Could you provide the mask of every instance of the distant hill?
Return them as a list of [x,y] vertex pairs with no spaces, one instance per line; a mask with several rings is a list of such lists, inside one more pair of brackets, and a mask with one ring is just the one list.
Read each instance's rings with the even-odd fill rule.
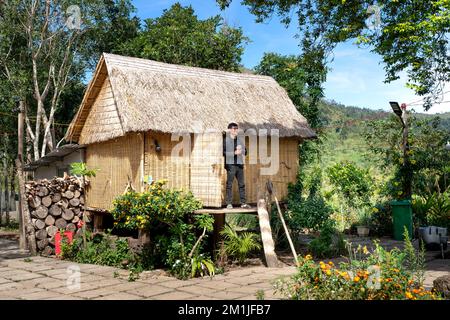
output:
[[[385,119],[394,113],[383,110],[375,110],[351,106],[346,106],[335,101],[323,100],[319,106],[320,116],[325,128],[324,129],[325,134],[321,154],[320,164],[322,168],[326,168],[340,161],[353,161],[358,165],[365,168],[369,168],[375,176],[379,175],[376,156],[368,150],[367,143],[362,135],[365,122],[381,119]],[[438,115],[441,119],[441,127],[450,131],[450,112],[431,115],[430,114],[414,113],[416,117],[432,119]]]

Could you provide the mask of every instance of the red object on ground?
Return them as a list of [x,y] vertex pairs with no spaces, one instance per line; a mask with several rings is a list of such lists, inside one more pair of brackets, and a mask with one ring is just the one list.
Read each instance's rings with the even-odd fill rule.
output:
[[71,243],[73,239],[73,232],[69,231],[65,231],[63,236],[62,237],[60,232],[57,232],[55,235],[55,253],[56,255],[60,255],[61,251],[61,241],[63,237],[66,238],[68,243]]

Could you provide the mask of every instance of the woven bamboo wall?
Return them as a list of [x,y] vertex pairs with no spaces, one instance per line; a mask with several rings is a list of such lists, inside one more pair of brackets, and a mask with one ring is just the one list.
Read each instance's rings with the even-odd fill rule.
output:
[[88,145],[86,151],[86,161],[88,168],[99,169],[95,177],[91,178],[91,186],[87,192],[87,204],[89,207],[108,210],[112,208],[112,203],[115,198],[123,193],[128,182],[131,178],[132,185],[136,190],[140,190],[141,178],[142,171],[141,168],[142,163],[141,159],[143,148],[143,134],[133,133],[122,137],[104,142]]
[[191,173],[190,189],[197,198],[202,200],[204,206],[215,207],[220,207],[222,203],[221,175],[223,174],[223,154],[222,143],[223,139],[221,133],[203,133],[195,136],[193,140],[193,147],[191,155]]
[[[287,187],[289,182],[295,182],[297,172],[299,167],[298,154],[298,140],[290,138],[280,138],[279,143],[279,169],[277,174],[269,176],[260,174],[261,164],[249,164],[249,157],[247,156],[245,160],[246,161],[244,173],[245,174],[246,196],[246,201],[249,203],[256,203],[259,196],[262,196],[265,189],[266,182],[270,179],[272,182],[278,199],[280,200],[287,195]],[[233,204],[239,204],[240,202],[237,180],[235,178],[233,185]],[[222,185],[222,204],[225,204],[226,184],[226,172],[223,168],[221,177]],[[267,148],[268,154],[270,157],[270,139],[268,139],[268,146]]]
[[[145,134],[145,154],[144,169],[145,175],[151,175],[153,180],[168,179],[167,186],[170,188],[183,189],[188,190],[190,185],[189,162],[189,158],[185,159],[181,153],[175,156],[171,155],[173,149],[180,141],[171,141],[171,134],[151,132],[153,131],[150,131]],[[161,152],[156,152],[155,139],[161,148]]]
[[122,129],[119,117],[115,103],[110,82],[108,77],[106,77],[101,85],[98,95],[92,98],[94,101],[80,135],[79,142],[81,144],[88,144],[98,140],[96,138],[103,137],[110,137],[113,133],[119,131],[121,133]]

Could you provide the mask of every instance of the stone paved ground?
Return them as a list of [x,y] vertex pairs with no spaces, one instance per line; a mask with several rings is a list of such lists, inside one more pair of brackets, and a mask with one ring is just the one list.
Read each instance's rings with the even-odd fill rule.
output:
[[[266,268],[262,266],[250,267],[232,271],[210,278],[198,278],[185,281],[166,276],[162,271],[143,272],[138,280],[131,282],[127,281],[128,272],[117,268],[85,264],[79,264],[50,258],[38,257],[24,258],[25,254],[19,251],[15,241],[0,239],[0,299],[102,299],[106,300],[113,299],[175,299],[180,300],[203,299],[208,300],[219,299],[232,300],[236,299],[241,300],[255,299],[258,291],[264,292],[264,299],[279,299],[280,295],[274,294],[272,282],[277,279],[291,275],[295,272],[295,267],[287,266],[279,268]],[[425,284],[431,287],[433,279],[444,274],[450,274],[450,265],[449,260],[433,260],[428,262]],[[78,271],[80,283],[70,281],[76,277]]]

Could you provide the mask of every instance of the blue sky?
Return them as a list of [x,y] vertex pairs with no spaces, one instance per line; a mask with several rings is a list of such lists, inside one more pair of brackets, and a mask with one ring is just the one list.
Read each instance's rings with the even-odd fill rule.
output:
[[[378,109],[390,110],[388,102],[393,100],[402,103],[416,102],[420,98],[414,95],[412,91],[405,87],[406,76],[390,84],[383,84],[384,72],[380,57],[372,53],[367,49],[361,49],[349,42],[341,44],[335,49],[333,62],[325,84],[325,98],[348,105]],[[199,19],[204,19],[217,14],[222,16],[230,26],[242,27],[245,35],[252,41],[246,46],[242,59],[242,64],[248,68],[252,68],[258,64],[264,52],[274,52],[282,54],[299,54],[298,40],[294,37],[297,31],[297,27],[294,15],[292,24],[287,28],[279,22],[278,17],[274,16],[268,22],[258,24],[246,8],[240,5],[240,0],[234,0],[228,9],[221,11],[214,0],[132,0],[137,10],[137,14],[141,19],[158,17],[175,2],[179,2],[183,5],[192,5]],[[450,111],[450,103],[436,104],[430,111],[433,113]],[[419,112],[423,111],[421,107],[416,105],[415,110]],[[450,93],[442,100],[446,101],[450,100]]]

